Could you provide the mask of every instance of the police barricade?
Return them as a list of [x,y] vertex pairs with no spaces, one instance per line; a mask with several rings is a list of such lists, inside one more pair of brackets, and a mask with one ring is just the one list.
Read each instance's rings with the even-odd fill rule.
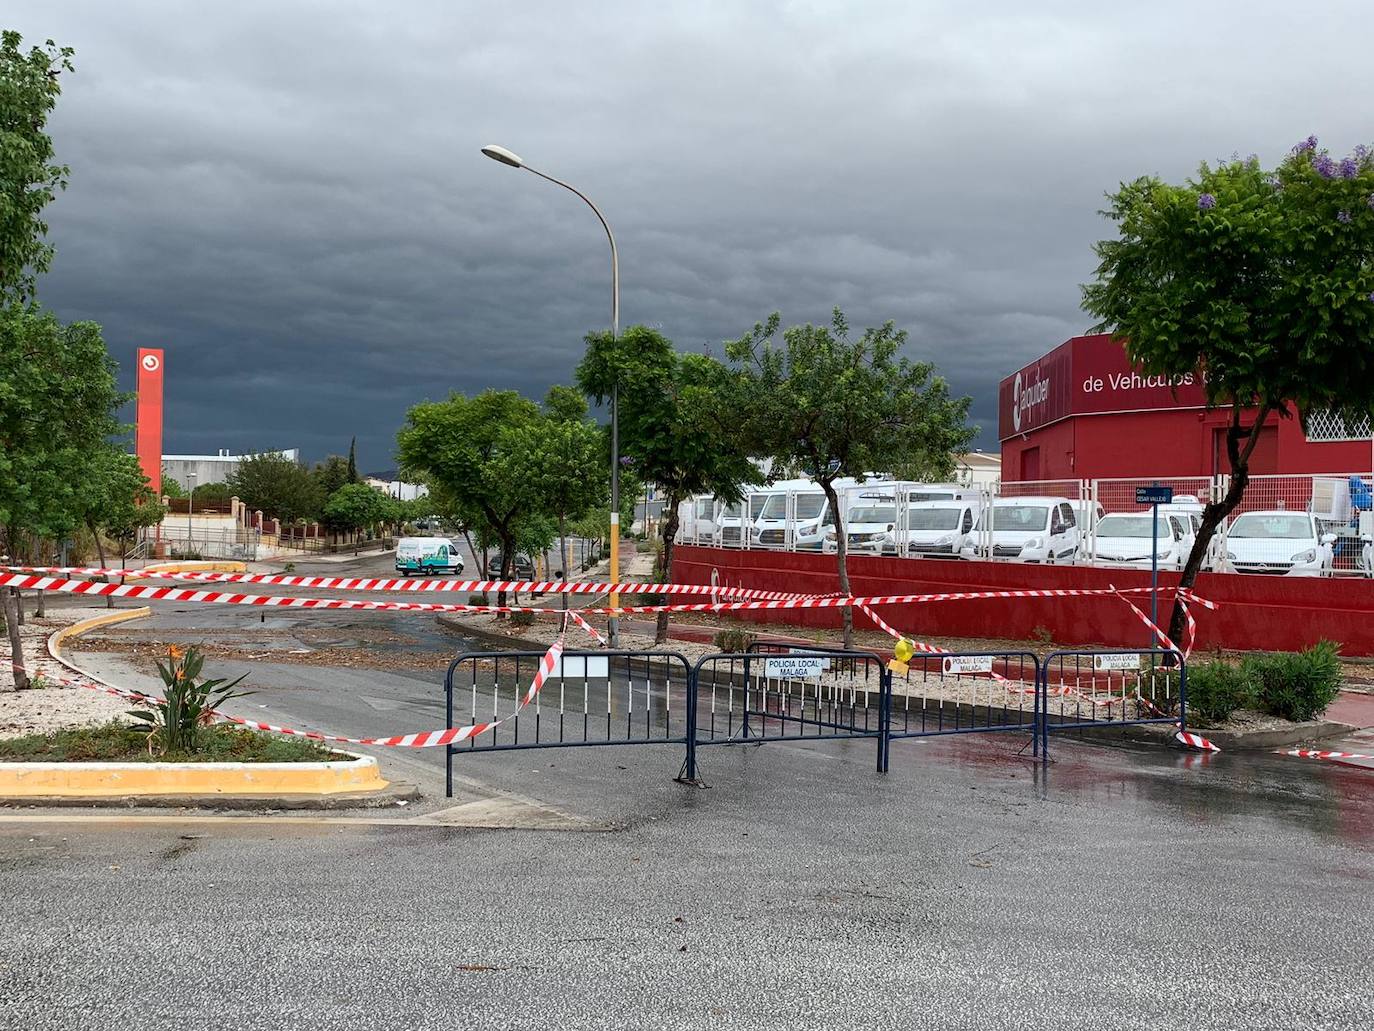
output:
[[697,747],[705,745],[870,738],[876,741],[876,767],[880,773],[886,769],[886,723],[892,680],[880,657],[873,652],[756,642],[746,652],[706,655],[696,663],[689,721],[696,731],[689,740],[685,773],[687,780],[697,780]]
[[1134,650],[1070,650],[1053,652],[1041,661],[1041,757],[1047,760],[1050,733],[1081,732],[1136,725],[1171,724],[1182,730],[1186,724],[1186,664],[1181,653],[1171,649],[1142,649]]
[[907,663],[907,672],[894,674],[889,738],[908,738],[977,733],[1018,732],[1028,734],[1033,755],[1039,750],[1039,736],[1036,730],[1041,666],[1033,652],[1007,651],[944,653],[917,653]]
[[688,700],[691,671],[686,657],[673,651],[564,651],[534,699],[526,706],[520,704],[546,653],[538,651],[464,653],[449,665],[445,680],[446,727],[476,723],[497,724],[463,742],[445,746],[446,792],[451,798],[454,756],[522,749],[648,744],[685,744],[689,741]]

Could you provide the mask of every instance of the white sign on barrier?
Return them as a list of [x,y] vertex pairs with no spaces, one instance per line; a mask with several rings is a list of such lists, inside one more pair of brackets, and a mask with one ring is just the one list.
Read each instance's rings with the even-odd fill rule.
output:
[[[788,652],[793,655],[803,654],[804,655],[808,654],[808,650],[804,648],[791,647]],[[831,664],[829,658],[821,658],[817,660],[822,663],[821,669],[825,670],[829,670]]]
[[1098,654],[1093,656],[1093,668],[1100,671],[1123,670],[1139,671],[1141,656],[1137,653],[1118,653],[1116,654]]
[[828,666],[828,660],[823,658],[809,657],[805,658],[795,657],[767,657],[765,661],[765,677],[781,679],[818,679]]
[[609,658],[593,656],[562,656],[558,665],[553,672],[552,676],[568,679],[609,679]]
[[943,660],[943,672],[948,675],[976,673],[991,673],[993,669],[993,656],[946,656]]

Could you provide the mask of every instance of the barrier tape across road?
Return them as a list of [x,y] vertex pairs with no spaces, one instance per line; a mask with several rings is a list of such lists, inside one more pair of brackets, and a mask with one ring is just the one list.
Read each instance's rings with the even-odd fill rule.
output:
[[[644,584],[549,581],[516,581],[326,577],[267,574],[117,570],[88,567],[15,567],[0,567],[0,587],[133,599],[321,610],[505,613],[521,612],[559,616],[576,623],[604,647],[606,640],[584,617],[589,614],[654,614],[662,612],[712,612],[771,609],[857,607],[892,637],[903,636],[874,612],[871,606],[973,600],[1115,596],[1126,603],[1166,647],[1173,647],[1168,637],[1124,595],[1149,593],[1150,588],[1040,589],[872,596],[820,596],[708,585]],[[638,606],[586,607],[578,611],[528,606],[505,606],[258,595],[185,587],[135,585],[79,579],[72,576],[160,579],[194,583],[254,584],[319,589],[397,592],[456,592],[521,591],[535,593],[713,595],[747,600]],[[340,743],[429,748],[464,740],[490,730],[506,720],[382,738],[353,738],[301,731],[216,713],[218,718],[260,730]],[[534,699],[562,653],[562,634],[541,662],[534,682],[513,715]],[[1188,628],[1187,653],[1191,651],[1196,624],[1186,606],[1191,601],[1213,610],[1216,604],[1186,589],[1167,587],[1159,590],[1182,601]],[[1198,735],[1179,732],[1176,738],[1187,747],[1219,752],[1215,745]],[[109,693],[147,702],[149,696],[98,686]],[[942,655],[943,649],[913,641],[917,651]]]

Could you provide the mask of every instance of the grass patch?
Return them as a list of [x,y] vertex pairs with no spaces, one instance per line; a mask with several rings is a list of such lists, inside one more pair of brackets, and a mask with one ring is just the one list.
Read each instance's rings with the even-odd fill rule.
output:
[[160,753],[154,741],[153,753],[149,754],[147,730],[117,723],[0,740],[0,762],[88,762],[95,761],[128,762],[314,762],[339,760],[340,756],[311,741],[265,734],[225,725],[215,725],[202,729],[199,748],[192,754]]

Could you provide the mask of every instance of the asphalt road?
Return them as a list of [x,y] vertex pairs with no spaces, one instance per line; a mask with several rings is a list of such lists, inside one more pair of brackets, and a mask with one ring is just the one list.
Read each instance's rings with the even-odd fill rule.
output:
[[[704,789],[676,784],[680,745],[462,755],[458,803],[528,797],[570,816],[571,831],[482,830],[426,824],[442,817],[440,752],[391,750],[382,757],[390,774],[417,782],[431,796],[416,808],[362,817],[200,819],[171,813],[0,812],[0,1029],[181,1029],[793,1027],[1354,1028],[1374,1019],[1374,781],[1364,772],[1264,755],[1193,756],[1160,747],[1057,742],[1047,770],[1020,757],[1021,737],[894,741],[889,775],[875,774],[872,741],[703,748]],[[241,710],[348,734],[395,733],[440,725],[440,676],[273,664],[267,658],[220,667],[252,669],[255,694]],[[435,651],[464,647],[425,617],[368,614],[366,627],[397,627]],[[158,610],[156,630],[192,632],[203,618],[252,632],[258,613]],[[363,630],[347,612],[333,616],[341,634]],[[270,613],[267,623],[289,633],[291,615]],[[99,653],[85,659],[115,669],[124,659]]]
[[[558,832],[456,830],[401,823],[364,825],[319,821],[141,822],[138,813],[95,824],[61,813],[41,824],[21,813],[0,822],[0,1028],[388,1028],[821,1027],[1342,1028],[1366,1025],[1374,1006],[1369,974],[1374,928],[1374,797],[1367,774],[1258,756],[1191,757],[1155,748],[1058,743],[1048,772],[1015,757],[1019,740],[966,739],[894,743],[890,775],[874,774],[872,742],[716,748],[703,753],[704,790],[674,783],[682,755],[676,746],[503,753],[466,757],[467,793],[521,792],[611,830]],[[421,680],[340,671],[330,686],[336,703],[363,686],[372,698],[422,697]],[[435,779],[438,757],[425,752],[407,761]],[[411,711],[372,708],[367,720],[412,719]]]

